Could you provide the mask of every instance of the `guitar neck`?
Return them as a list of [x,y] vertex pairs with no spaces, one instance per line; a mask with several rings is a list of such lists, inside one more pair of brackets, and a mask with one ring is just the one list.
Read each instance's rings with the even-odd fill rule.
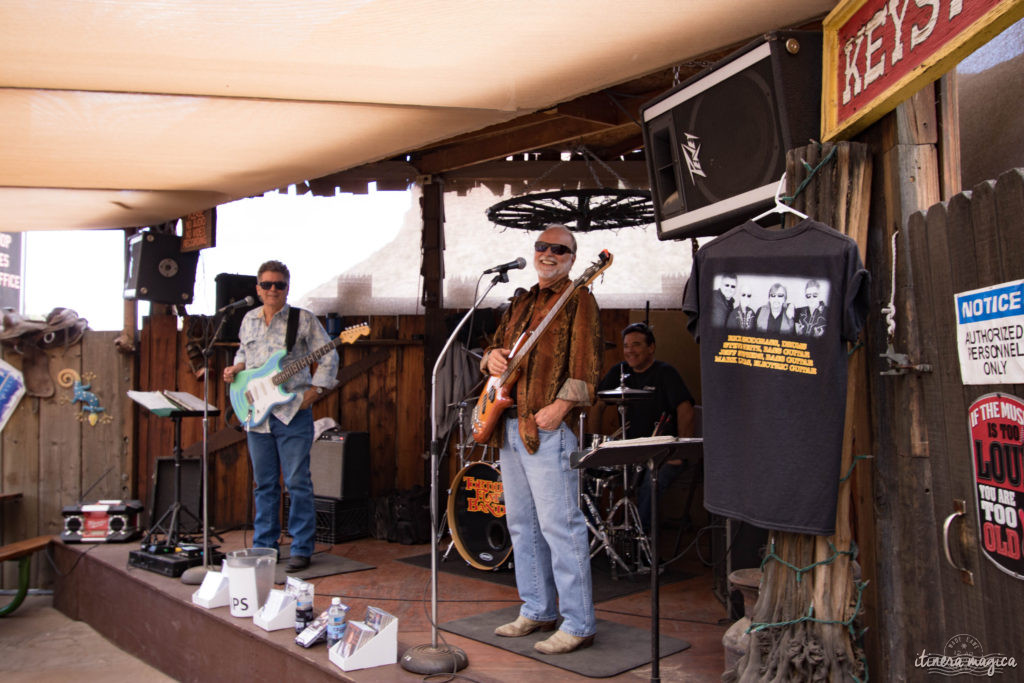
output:
[[340,336],[301,358],[291,362],[282,367],[281,371],[272,376],[271,381],[276,385],[282,384],[296,374],[313,362],[321,358],[338,347],[344,342],[343,338]]
[[565,290],[520,349],[518,349],[512,358],[506,370],[501,376],[498,382],[502,385],[517,372],[519,367],[529,352],[550,324],[553,319],[560,311],[571,295],[575,292],[579,285],[572,283]]

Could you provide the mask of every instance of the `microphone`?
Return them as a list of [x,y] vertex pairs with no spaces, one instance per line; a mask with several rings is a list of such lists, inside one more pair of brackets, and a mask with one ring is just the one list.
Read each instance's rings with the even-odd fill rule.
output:
[[219,314],[254,305],[255,301],[253,296],[249,295],[243,299],[238,300],[223,307],[218,310],[218,314]]
[[484,271],[483,274],[498,273],[504,273],[510,270],[519,269],[523,269],[526,265],[526,260],[522,257],[516,258],[516,260],[490,268]]

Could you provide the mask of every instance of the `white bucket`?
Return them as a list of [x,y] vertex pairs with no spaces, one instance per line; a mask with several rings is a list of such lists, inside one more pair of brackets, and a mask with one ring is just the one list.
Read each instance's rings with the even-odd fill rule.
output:
[[273,585],[277,554],[276,550],[268,548],[247,548],[230,552],[225,557],[223,563],[223,573],[229,580],[230,612],[233,617],[253,617],[266,600]]

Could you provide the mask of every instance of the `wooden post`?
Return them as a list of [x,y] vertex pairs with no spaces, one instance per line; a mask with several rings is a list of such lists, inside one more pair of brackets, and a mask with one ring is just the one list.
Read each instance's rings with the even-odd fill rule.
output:
[[[854,675],[864,678],[863,657],[849,627],[858,605],[859,588],[854,584],[852,557],[853,547],[850,470],[856,455],[871,452],[865,349],[854,350],[849,363],[844,438],[840,473],[846,478],[840,482],[835,534],[829,537],[777,532],[772,533],[759,599],[753,611],[752,623],[767,625],[753,632],[746,653],[722,679],[737,681],[772,680],[811,680],[850,681]],[[871,163],[867,145],[852,143],[828,143],[791,150],[787,158],[787,195],[791,196],[810,173],[804,163],[816,170],[803,191],[794,201],[792,206],[854,238],[863,255],[867,242],[870,195]],[[792,567],[807,568],[806,572],[795,571]]]

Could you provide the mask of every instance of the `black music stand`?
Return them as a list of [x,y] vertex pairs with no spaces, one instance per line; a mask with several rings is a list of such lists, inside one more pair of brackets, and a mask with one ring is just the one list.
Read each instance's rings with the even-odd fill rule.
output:
[[658,471],[665,461],[686,456],[691,450],[702,448],[703,438],[698,437],[688,438],[666,436],[662,437],[647,437],[605,442],[582,455],[572,466],[578,468],[642,464],[648,468],[651,480],[651,543],[653,550],[651,577],[651,646],[652,658],[651,681],[660,681],[659,587],[658,530],[659,523],[658,502]]
[[180,549],[180,520],[183,513],[188,514],[197,524],[201,523],[198,517],[181,503],[181,465],[182,459],[181,436],[181,419],[185,417],[201,417],[205,414],[218,415],[220,410],[188,392],[157,391],[145,392],[129,391],[128,396],[158,417],[171,417],[173,424],[173,459],[174,465],[173,502],[160,518],[153,523],[142,541],[142,550],[129,552],[129,565],[174,577],[180,576],[187,568],[204,562],[206,558],[199,554],[183,553]]

